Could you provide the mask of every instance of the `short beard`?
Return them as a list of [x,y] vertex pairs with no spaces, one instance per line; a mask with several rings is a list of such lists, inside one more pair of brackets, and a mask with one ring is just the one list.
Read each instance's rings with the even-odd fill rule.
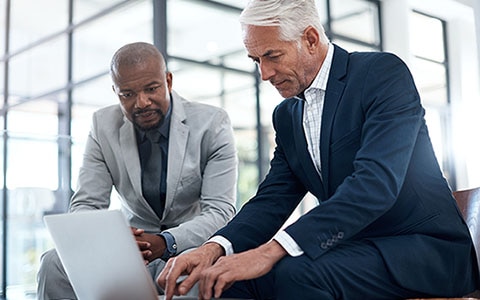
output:
[[[137,128],[143,131],[146,131],[155,128],[157,128],[162,121],[164,120],[165,116],[163,112],[159,109],[139,109],[132,113],[132,117],[133,123]],[[152,111],[153,111],[157,113],[160,117],[160,121],[147,127],[143,126],[140,125],[137,121],[137,115],[142,113],[149,112]]]

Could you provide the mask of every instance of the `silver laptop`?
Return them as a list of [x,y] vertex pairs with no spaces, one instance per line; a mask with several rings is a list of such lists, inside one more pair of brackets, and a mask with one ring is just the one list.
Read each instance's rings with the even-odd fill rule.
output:
[[117,210],[96,210],[87,212],[80,212],[45,216],[44,220],[55,244],[57,251],[79,300],[131,300],[135,299],[150,300],[155,300],[159,299],[152,279],[146,267],[130,228],[123,214]]
[[[127,221],[123,214],[118,210],[94,210],[90,211],[45,216],[44,220],[55,244],[56,249],[75,292],[79,300],[165,300],[164,296],[158,295],[150,274],[145,266],[137,245]],[[199,297],[185,296],[174,296],[174,300],[197,300]],[[224,300],[236,300],[234,299],[220,298]]]

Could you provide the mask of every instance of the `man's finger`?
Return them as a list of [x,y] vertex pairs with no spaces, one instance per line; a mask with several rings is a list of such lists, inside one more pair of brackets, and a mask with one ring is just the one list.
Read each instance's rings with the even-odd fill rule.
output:
[[152,256],[152,252],[149,250],[144,250],[146,251],[141,251],[142,257],[147,260]]
[[227,278],[232,276],[228,276],[228,270],[227,273],[225,273],[217,275],[217,277],[213,287],[214,295],[212,295],[216,298],[219,298],[224,291],[233,284],[233,281]]
[[167,261],[164,267],[160,273],[157,279],[157,283],[159,284],[162,289],[165,289],[166,280],[166,276],[168,272],[165,270],[169,270],[170,268],[171,261],[173,261],[173,259],[171,259]]
[[167,264],[161,274],[159,278],[159,284],[161,284],[160,280],[162,279],[164,287],[165,297],[166,295],[166,300],[170,300],[173,296],[176,288],[177,283],[176,282],[180,275],[181,275],[185,268],[183,268],[179,265],[177,265],[177,261],[178,257],[169,260]]
[[132,233],[136,236],[138,236],[144,233],[144,230],[143,229],[139,229],[134,227],[131,227]]
[[199,281],[199,295],[201,295],[203,300],[204,299],[210,299],[212,296],[212,290],[215,283],[216,277],[214,273],[211,270],[207,269],[207,271],[202,272],[201,277]]
[[188,275],[181,275],[177,280],[177,291],[178,291],[180,295],[184,295],[197,283],[199,276],[199,272],[194,270]]
[[150,249],[151,245],[149,242],[143,241],[137,241],[137,244],[140,250],[145,250]]

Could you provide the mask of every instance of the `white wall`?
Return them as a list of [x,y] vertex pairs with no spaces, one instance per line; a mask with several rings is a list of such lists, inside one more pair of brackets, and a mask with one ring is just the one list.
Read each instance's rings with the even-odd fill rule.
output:
[[447,24],[448,53],[451,90],[451,109],[453,140],[452,148],[454,152],[457,177],[457,188],[461,189],[480,186],[480,136],[478,132],[480,128],[480,61],[479,57],[480,49],[480,0],[382,0],[382,6],[384,37],[384,50],[398,54],[408,65],[412,57],[409,38],[410,24],[409,18],[411,9],[445,20]]

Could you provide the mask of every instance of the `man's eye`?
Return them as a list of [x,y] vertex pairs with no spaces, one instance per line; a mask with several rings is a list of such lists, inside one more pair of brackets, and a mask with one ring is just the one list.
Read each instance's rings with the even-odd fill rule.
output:
[[120,93],[119,95],[124,98],[127,99],[131,98],[132,96],[133,98],[133,93],[131,92],[122,92],[124,93]]
[[160,87],[158,86],[152,86],[154,87],[150,87],[145,89],[145,93],[153,93]]

